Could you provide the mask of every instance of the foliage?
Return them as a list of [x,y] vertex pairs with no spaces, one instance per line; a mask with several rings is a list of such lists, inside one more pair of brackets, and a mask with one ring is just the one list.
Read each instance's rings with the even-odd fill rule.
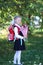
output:
[[41,0],[0,0],[0,22],[4,22],[9,21],[17,14],[21,15],[25,17],[26,16],[27,17],[33,14],[35,15],[39,15],[40,16],[41,15],[42,17],[43,13],[43,1]]

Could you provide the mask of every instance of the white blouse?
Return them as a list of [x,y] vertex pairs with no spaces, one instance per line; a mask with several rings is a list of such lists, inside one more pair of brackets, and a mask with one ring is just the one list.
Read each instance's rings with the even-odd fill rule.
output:
[[19,35],[18,32],[18,28],[16,27],[14,28],[15,38],[18,38],[23,39],[24,37]]

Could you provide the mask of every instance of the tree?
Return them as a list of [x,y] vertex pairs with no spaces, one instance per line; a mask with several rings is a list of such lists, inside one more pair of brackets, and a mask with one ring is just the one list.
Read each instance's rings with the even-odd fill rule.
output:
[[28,19],[27,18],[33,14],[34,15],[36,15],[43,16],[43,1],[41,0],[0,0],[0,22],[5,23],[3,22],[9,21],[17,14],[18,14],[25,17],[24,20],[28,21]]

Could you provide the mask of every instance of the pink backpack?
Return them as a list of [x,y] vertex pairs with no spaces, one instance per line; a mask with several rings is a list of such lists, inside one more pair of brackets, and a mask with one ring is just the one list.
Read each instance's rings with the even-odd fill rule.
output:
[[25,38],[27,38],[28,28],[28,26],[27,25],[23,25],[21,28],[21,32],[22,32]]

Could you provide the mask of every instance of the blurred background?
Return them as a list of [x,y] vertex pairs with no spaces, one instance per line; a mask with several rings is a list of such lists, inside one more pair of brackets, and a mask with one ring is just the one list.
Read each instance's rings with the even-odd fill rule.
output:
[[[12,60],[13,62],[13,56],[15,52],[14,53],[13,46],[14,44],[12,42],[8,42],[7,36],[8,34],[8,28],[10,24],[10,23],[13,19],[15,15],[19,15],[22,16],[22,21],[23,25],[25,22],[28,26],[28,37],[26,41],[25,40],[26,47],[26,51],[22,52],[22,60],[24,63],[24,65],[43,65],[43,0],[0,0],[0,65],[13,65]],[[9,62],[10,60],[10,64]]]

